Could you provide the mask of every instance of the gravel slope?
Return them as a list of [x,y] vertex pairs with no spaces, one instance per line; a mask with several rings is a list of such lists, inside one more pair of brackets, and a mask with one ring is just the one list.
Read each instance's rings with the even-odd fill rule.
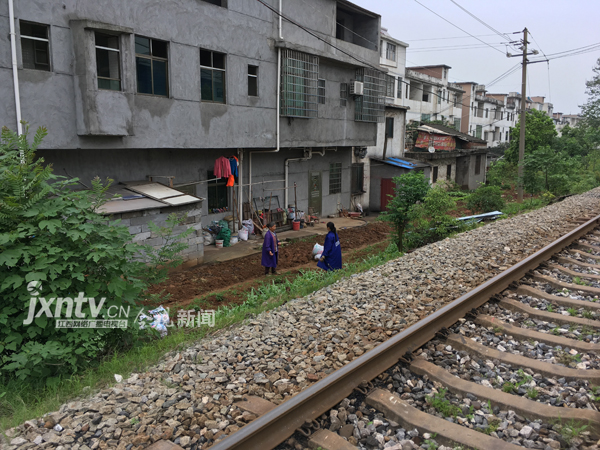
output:
[[184,448],[203,449],[255,418],[239,411],[233,403],[245,394],[259,395],[278,404],[400,331],[536,251],[575,226],[567,220],[600,213],[600,188],[543,209],[488,225],[422,248],[401,258],[366,272],[343,280],[303,298],[294,300],[274,311],[262,314],[237,327],[226,330],[183,351],[165,356],[163,362],[91,397],[63,405],[59,411],[9,430],[9,449],[24,449],[36,447],[79,450],[113,448],[128,450],[145,447],[158,439],[170,439]]

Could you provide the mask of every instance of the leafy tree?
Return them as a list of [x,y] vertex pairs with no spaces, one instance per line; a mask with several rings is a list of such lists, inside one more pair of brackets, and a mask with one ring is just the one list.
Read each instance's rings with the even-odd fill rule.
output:
[[491,164],[486,176],[487,183],[492,186],[497,186],[503,189],[510,189],[517,184],[517,165],[509,162],[506,158],[501,158]]
[[[35,151],[46,134],[46,129],[38,129],[31,146],[28,141],[28,131],[20,137],[5,127],[2,131],[0,146],[0,299],[0,374],[21,379],[45,379],[50,384],[58,375],[74,372],[107,350],[111,344],[120,342],[127,331],[118,329],[56,328],[53,320],[43,313],[28,325],[24,325],[29,314],[30,300],[36,293],[47,301],[60,297],[74,299],[82,292],[86,299],[93,297],[97,307],[105,297],[101,312],[107,311],[108,307],[134,305],[145,285],[138,276],[147,268],[142,262],[134,262],[140,246],[133,243],[126,227],[107,224],[106,218],[95,211],[104,200],[106,189],[98,179],[93,181],[91,191],[76,191],[71,188],[77,182],[53,175],[50,167],[43,165],[43,159],[35,159]],[[81,312],[92,318],[90,301],[82,303]],[[66,318],[67,303],[59,309],[62,318]],[[50,313],[55,314],[58,301],[51,302]],[[78,311],[73,300],[72,317]],[[40,299],[35,310],[40,312]]]
[[596,130],[596,131],[600,129],[600,58],[596,61],[596,65],[592,70],[594,74],[593,79],[586,81],[586,92],[588,96],[587,102],[581,106],[582,110],[582,115],[584,116],[586,125]]
[[573,179],[577,177],[576,169],[579,165],[576,161],[568,157],[566,153],[558,152],[549,146],[542,146],[531,153],[525,155],[524,178],[524,187],[525,191],[531,194],[537,194],[543,191],[548,191],[555,195],[564,195],[569,193]]
[[437,184],[428,191],[423,201],[414,205],[409,211],[410,225],[410,232],[406,240],[410,247],[416,247],[440,240],[461,229],[461,224],[454,218],[447,213],[456,209],[456,203],[446,190],[445,184]]
[[505,205],[505,201],[502,197],[502,192],[499,186],[486,186],[482,185],[475,190],[469,197],[467,201],[467,206],[471,211],[484,213],[503,209]]
[[424,176],[422,172],[416,171],[412,171],[398,177],[394,177],[395,189],[395,194],[390,200],[388,204],[388,211],[382,212],[381,219],[392,223],[396,232],[395,242],[400,252],[404,252],[404,235],[407,225],[413,217],[411,215],[411,208],[416,204],[423,201],[431,188],[428,181]]
[[[536,110],[528,110],[526,119],[525,140],[525,154],[531,154],[540,147],[552,146],[557,133],[553,122],[551,118],[543,112]],[[509,163],[518,164],[519,156],[519,147],[520,123],[517,123],[515,127],[511,129],[511,134],[512,138],[509,147],[505,153],[505,157]]]

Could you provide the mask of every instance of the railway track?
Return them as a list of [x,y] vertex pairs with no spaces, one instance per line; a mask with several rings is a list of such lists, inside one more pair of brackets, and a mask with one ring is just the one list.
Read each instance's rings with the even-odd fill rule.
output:
[[600,438],[600,415],[595,406],[595,387],[600,385],[600,294],[600,215],[582,223],[566,235],[405,330],[278,406],[258,397],[246,396],[235,405],[242,411],[258,418],[210,448],[214,450],[253,449],[302,449],[306,447],[328,449],[382,448],[403,449],[422,444],[435,447],[434,443],[466,448],[503,449],[525,447],[546,449],[591,446]]

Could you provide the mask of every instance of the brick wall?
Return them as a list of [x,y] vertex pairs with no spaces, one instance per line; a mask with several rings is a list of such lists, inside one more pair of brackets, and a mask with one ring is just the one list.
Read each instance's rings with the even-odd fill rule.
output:
[[188,215],[183,225],[174,228],[174,235],[178,235],[190,228],[196,230],[183,240],[189,247],[182,252],[182,255],[184,260],[183,267],[190,267],[203,262],[204,249],[201,220],[201,202],[191,204],[146,210],[127,212],[119,214],[114,214],[110,216],[111,222],[121,219],[120,225],[127,226],[132,237],[132,241],[151,246],[157,249],[166,243],[164,238],[158,236],[150,230],[149,223],[151,222],[158,226],[165,226],[168,216],[173,213],[180,215]]

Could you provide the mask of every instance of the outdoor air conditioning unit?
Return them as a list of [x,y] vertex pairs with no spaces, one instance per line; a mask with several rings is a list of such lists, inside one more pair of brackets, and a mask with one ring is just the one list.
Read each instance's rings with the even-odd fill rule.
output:
[[364,86],[363,82],[358,81],[354,81],[350,83],[350,94],[356,96],[362,96],[363,94]]

